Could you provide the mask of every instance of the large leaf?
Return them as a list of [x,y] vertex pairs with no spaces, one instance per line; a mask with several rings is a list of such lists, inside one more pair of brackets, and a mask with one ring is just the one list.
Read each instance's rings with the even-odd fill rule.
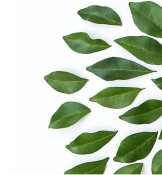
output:
[[50,121],[49,128],[57,129],[60,128],[65,128],[70,126],[76,123],[77,122],[86,115],[91,112],[91,110],[85,106],[79,103],[75,102],[67,102],[63,104],[59,107],[59,108],[53,115]]
[[143,164],[141,163],[135,163],[137,164],[133,164],[125,166],[117,170],[114,174],[140,174],[142,170]]
[[162,77],[157,79],[152,79],[152,81],[156,84],[158,88],[162,90]]
[[86,8],[82,9],[78,11],[78,15],[80,15],[82,19],[95,23],[100,24],[117,25],[122,25],[120,18],[116,12],[110,8],[105,6],[91,5],[93,6],[90,6]]
[[149,37],[145,36],[130,36],[121,38],[115,40],[115,42],[121,46],[136,57],[137,58],[149,64],[157,65],[161,65],[162,63],[162,45],[157,41]]
[[131,104],[134,100],[140,91],[144,89],[128,87],[110,87],[103,90],[94,96],[89,99],[91,101],[96,102],[103,106],[111,108],[117,108],[115,109],[123,108]]
[[93,162],[89,162],[78,165],[71,169],[65,172],[64,174],[102,174],[104,173],[107,162],[109,159],[110,158],[105,158],[105,159],[98,161]]
[[139,106],[131,109],[124,114],[119,117],[121,119],[128,122],[128,123],[137,124],[149,124],[157,120],[162,114],[162,101],[156,100],[149,100],[145,102]]
[[112,57],[100,61],[96,63],[91,66],[87,67],[86,69],[91,72],[103,79],[107,81],[120,80],[124,80],[129,79],[143,75],[153,72],[153,71],[150,70],[132,61],[125,59],[116,57]]
[[114,157],[114,161],[124,163],[131,163],[144,158],[150,153],[155,143],[157,136],[158,132],[143,132],[139,133],[133,134],[125,138],[121,143],[117,152],[116,156]]
[[80,135],[73,141],[68,145],[65,147],[68,149],[72,152],[76,154],[90,154],[95,152],[102,148],[105,145],[116,135],[117,131],[116,132],[108,131],[97,131],[99,132],[91,133],[83,133]]
[[73,74],[67,72],[59,71],[55,71],[57,72],[53,72],[48,75],[44,77],[45,80],[51,87],[59,92],[65,93],[67,94],[71,94],[81,89],[85,84],[88,80],[87,79],[81,78]]
[[162,140],[162,129],[159,137],[159,140]]
[[162,38],[162,7],[155,3],[150,1],[146,1],[142,2],[129,2],[129,7],[130,7],[134,22],[139,29],[140,30],[145,33],[149,35],[157,37]]
[[152,161],[152,174],[162,174],[162,148],[161,150],[157,152]]
[[64,41],[65,41],[70,48],[74,51],[78,53],[87,54],[91,53],[96,52],[107,49],[108,48],[112,46],[109,45],[104,41],[100,39],[91,39],[88,34],[84,33],[85,32],[81,32],[79,33],[75,33],[65,36],[63,36]]

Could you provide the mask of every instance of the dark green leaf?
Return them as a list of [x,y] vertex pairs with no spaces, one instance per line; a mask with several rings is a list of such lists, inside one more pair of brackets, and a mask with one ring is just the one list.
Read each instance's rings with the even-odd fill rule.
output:
[[82,9],[78,11],[78,15],[80,15],[82,19],[95,23],[100,24],[117,25],[122,25],[120,18],[116,12],[110,8],[105,6],[91,5],[93,6],[90,6],[86,8]]
[[80,135],[73,141],[68,145],[65,147],[68,149],[72,152],[76,154],[90,154],[95,152],[102,148],[105,145],[116,135],[117,131],[116,132],[108,131],[97,131],[99,132],[91,133],[83,133]]
[[102,174],[104,173],[107,162],[109,159],[110,158],[106,158],[104,159],[99,161],[91,162],[84,163],[74,167],[74,168],[71,169],[65,172],[64,174]]
[[157,152],[152,161],[152,174],[162,174],[162,150],[161,150]]
[[128,123],[137,124],[149,124],[157,120],[162,114],[162,101],[156,100],[149,100],[145,102],[139,106],[131,109],[124,114],[119,117],[121,119],[128,122]]
[[91,101],[96,102],[103,106],[111,108],[117,108],[115,109],[123,108],[131,104],[134,100],[140,91],[144,89],[128,87],[110,87],[103,90],[94,96],[89,99]]
[[75,102],[67,102],[63,104],[62,104],[56,112],[55,112],[50,121],[49,128],[57,129],[60,128],[65,128],[70,126],[76,123],[77,122],[86,115],[91,112],[91,110],[85,106],[79,103]]
[[145,36],[130,36],[121,38],[115,40],[115,42],[121,46],[136,57],[137,58],[149,64],[157,65],[161,65],[162,63],[162,45],[157,41],[149,37]]
[[155,3],[151,1],[146,1],[142,2],[129,2],[129,7],[130,7],[134,22],[139,29],[140,30],[145,33],[149,35],[157,37],[162,38],[162,7]]
[[152,81],[156,84],[158,88],[162,90],[162,77],[157,79],[152,79]]
[[155,143],[157,136],[158,132],[143,132],[139,133],[133,134],[125,138],[121,143],[117,152],[116,156],[114,157],[114,161],[124,163],[131,163],[144,158],[150,153]]
[[71,94],[81,89],[85,84],[88,80],[83,78],[81,78],[73,74],[67,72],[59,71],[55,71],[57,72],[53,72],[48,75],[44,77],[45,81],[54,89],[59,92],[65,93],[67,94]]
[[88,34],[84,33],[85,32],[81,32],[79,33],[75,33],[65,36],[63,36],[64,41],[65,41],[70,48],[74,51],[78,53],[87,54],[91,53],[96,52],[107,49],[108,48],[112,46],[109,45],[104,41],[100,39],[91,39]]
[[159,137],[159,140],[162,140],[162,129]]
[[103,79],[107,81],[120,80],[124,80],[129,79],[143,75],[153,72],[153,71],[150,70],[132,61],[125,59],[116,57],[112,57],[100,61],[96,63],[91,66],[87,67],[86,69],[91,72]]

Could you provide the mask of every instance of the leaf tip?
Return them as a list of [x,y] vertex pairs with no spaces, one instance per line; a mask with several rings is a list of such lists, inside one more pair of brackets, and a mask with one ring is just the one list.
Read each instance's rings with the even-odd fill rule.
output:
[[92,97],[88,99],[90,100],[88,101],[93,101],[93,97]]

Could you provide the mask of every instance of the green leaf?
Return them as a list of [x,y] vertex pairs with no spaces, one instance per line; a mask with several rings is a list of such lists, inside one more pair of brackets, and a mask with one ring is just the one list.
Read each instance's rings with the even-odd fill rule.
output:
[[81,18],[88,21],[99,24],[117,25],[121,26],[122,25],[121,20],[117,13],[112,9],[108,7],[104,6],[103,6],[94,5],[90,6],[86,8],[82,9],[78,11],[78,16],[79,14]]
[[158,100],[149,100],[145,102],[139,106],[131,109],[124,114],[119,117],[121,119],[128,122],[128,123],[137,124],[149,124],[157,120],[162,114],[162,101]]
[[146,1],[142,2],[129,2],[129,7],[130,7],[134,22],[138,28],[138,29],[147,34],[153,36],[157,37],[162,38],[162,7],[155,3],[150,1]]
[[96,63],[91,66],[87,67],[86,70],[93,73],[103,79],[107,81],[120,80],[124,80],[129,79],[143,75],[153,72],[153,71],[150,70],[132,61],[125,59],[117,57],[110,57],[112,58],[107,58]]
[[74,51],[78,53],[87,54],[96,52],[107,49],[108,48],[112,46],[109,45],[104,41],[100,39],[91,39],[88,34],[84,33],[85,32],[81,32],[79,33],[75,33],[65,36],[63,36],[64,41],[65,41],[70,48]]
[[133,164],[125,166],[117,170],[114,174],[141,174],[142,169],[143,165],[142,163],[135,163],[137,164]]
[[69,94],[71,94],[81,89],[85,84],[88,80],[77,76],[73,74],[67,72],[59,71],[55,71],[57,72],[53,72],[48,75],[44,77],[45,81],[54,89],[59,92]]
[[157,41],[149,37],[145,36],[130,36],[121,38],[115,40],[115,42],[121,46],[137,58],[149,64],[156,65],[161,65],[162,63],[162,45]]
[[102,174],[104,173],[107,162],[109,159],[110,158],[105,158],[105,159],[98,161],[93,162],[89,162],[78,165],[71,169],[65,172],[64,174]]
[[162,140],[162,129],[159,137],[159,140]]
[[60,128],[65,128],[70,126],[76,123],[77,122],[86,115],[91,112],[91,110],[85,106],[79,103],[75,102],[67,102],[63,104],[62,104],[56,112],[55,112],[50,121],[49,128],[57,129]]
[[158,132],[143,132],[139,133],[133,134],[125,138],[121,143],[118,150],[116,155],[113,160],[117,162],[126,163],[131,163],[144,158],[150,153],[155,143],[157,136]]
[[94,96],[89,99],[91,101],[96,102],[101,105],[110,108],[114,108],[116,109],[123,108],[131,104],[134,100],[140,91],[144,89],[128,87],[110,87],[103,90]]
[[156,84],[158,88],[162,90],[162,77],[157,79],[152,79],[152,81]]
[[157,152],[152,161],[152,174],[162,174],[162,148],[161,150]]
[[97,131],[99,132],[91,133],[83,133],[80,135],[73,141],[68,145],[65,147],[68,149],[72,152],[76,154],[90,154],[95,152],[102,148],[105,145],[116,135],[117,131],[116,132],[108,131]]

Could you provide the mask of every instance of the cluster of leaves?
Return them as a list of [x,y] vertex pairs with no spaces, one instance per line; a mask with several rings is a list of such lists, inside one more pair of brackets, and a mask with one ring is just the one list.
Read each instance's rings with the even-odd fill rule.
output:
[[[121,80],[125,80],[129,79],[150,73],[155,72],[132,61],[123,58],[115,57],[111,57],[100,61],[86,68],[89,71],[106,81]],[[131,135],[125,138],[121,143],[113,160],[117,162],[126,163],[133,163],[146,157],[151,151],[157,139],[158,132],[139,132]],[[129,5],[133,18],[135,24],[141,31],[149,35],[162,38],[162,7],[151,1],[139,2],[130,2]],[[157,41],[147,36],[129,36],[117,39],[114,41],[121,46],[137,58],[149,64],[158,65],[162,65],[162,45]],[[142,89],[133,87],[110,87],[101,91],[89,99],[89,100],[97,103],[105,107],[118,109],[123,108],[131,104]],[[109,142],[117,133],[117,131],[99,131],[94,133],[83,133],[68,145],[66,147],[70,152],[77,154],[90,154],[96,152]],[[92,111],[89,108],[77,102],[67,102],[62,104],[52,117],[48,128],[56,129],[69,127],[77,122],[86,115]],[[119,117],[120,119],[133,124],[149,124],[157,120],[162,114],[162,101],[153,99],[152,99],[145,102],[139,106],[131,109]],[[85,85],[88,80],[77,76],[69,72],[55,71],[44,77],[46,82],[55,90],[62,93],[71,94],[81,89]],[[87,54],[97,52],[112,47],[101,39],[91,39],[88,34],[81,32],[79,33],[74,33],[63,37],[64,40],[72,50],[78,53]],[[115,25],[122,26],[121,20],[117,13],[109,7],[103,7],[94,5],[78,11],[78,15],[80,15],[82,19],[99,24]],[[65,172],[65,174],[103,174],[106,165],[109,158],[105,158],[105,159],[93,162],[88,162],[77,166]],[[143,163],[135,163],[123,167],[116,171],[115,174],[140,174],[143,166]],[[152,161],[152,174],[162,174],[162,150],[160,150],[154,157]],[[158,88],[162,89],[162,78],[157,79],[151,80],[156,84]],[[162,131],[159,138],[162,139]]]

